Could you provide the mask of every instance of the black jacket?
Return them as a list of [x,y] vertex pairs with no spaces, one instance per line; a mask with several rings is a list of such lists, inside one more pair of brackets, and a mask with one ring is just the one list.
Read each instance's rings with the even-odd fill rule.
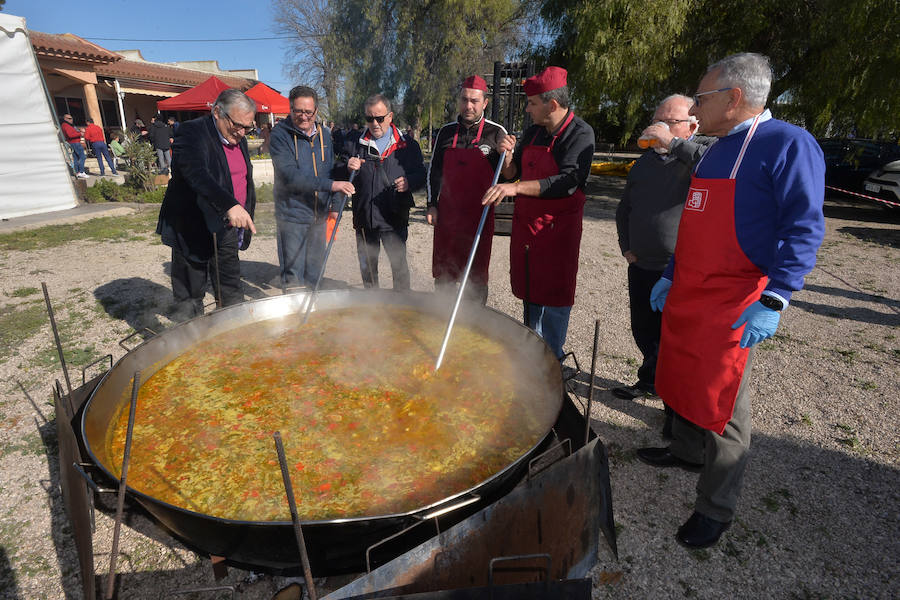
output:
[[170,150],[172,142],[169,141],[174,137],[174,129],[164,121],[157,119],[151,126],[149,133],[150,141],[153,148],[161,150]]
[[[213,233],[220,233],[226,230],[225,213],[238,203],[234,196],[231,176],[221,141],[212,116],[208,115],[181,124],[175,137],[173,148],[172,178],[169,183],[160,211],[157,229],[165,245],[178,249],[187,259],[199,262],[209,260],[213,253]],[[246,208],[252,218],[255,209],[256,197],[246,139],[241,139],[240,146],[247,168],[247,197]],[[241,250],[249,246],[251,235],[250,230],[244,230]]]
[[[424,188],[426,173],[420,146],[414,139],[402,135],[393,124],[388,134],[394,137],[384,156],[380,156],[367,130],[357,141],[346,141],[342,152],[340,167],[346,173],[346,160],[353,155],[365,159],[353,182],[356,192],[352,200],[354,228],[383,231],[402,229],[408,226],[410,208],[414,206],[413,192]],[[410,189],[401,193],[396,191],[393,181],[402,176],[406,177]],[[343,180],[347,177],[336,177]]]

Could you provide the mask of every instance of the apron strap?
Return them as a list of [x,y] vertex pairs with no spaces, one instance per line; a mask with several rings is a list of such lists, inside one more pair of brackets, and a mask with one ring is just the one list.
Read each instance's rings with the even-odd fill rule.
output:
[[749,129],[736,160],[730,175],[729,179],[735,179],[737,173],[750,141],[754,134],[758,126],[760,117],[762,113],[761,113],[755,117]]
[[[754,134],[758,126],[761,113],[755,117],[753,122],[750,127],[742,145],[741,149],[736,159],[729,177],[729,179],[734,179],[744,156],[750,140]],[[709,146],[693,169],[693,175],[697,173],[703,161],[709,153],[711,147],[720,140],[716,138],[713,143]]]
[[[480,141],[482,134],[484,126],[485,118],[482,116],[476,136],[471,144],[475,145]],[[460,126],[457,122],[457,127],[454,136],[451,148],[456,148]]]
[[[547,148],[547,152],[551,151],[557,139],[564,131],[574,118],[574,113],[571,111],[569,111],[568,115],[561,127],[553,137],[550,144]],[[538,129],[532,139],[529,145],[533,145],[534,141],[539,133],[540,133],[540,129]]]

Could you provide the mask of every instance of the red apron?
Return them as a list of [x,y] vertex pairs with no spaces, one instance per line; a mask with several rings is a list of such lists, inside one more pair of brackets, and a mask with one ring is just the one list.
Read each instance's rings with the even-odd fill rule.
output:
[[735,401],[749,352],[738,345],[743,330],[730,328],[748,306],[759,299],[768,279],[747,257],[739,245],[735,228],[735,176],[758,123],[758,118],[751,126],[728,179],[707,179],[693,176],[680,222],[675,252],[674,280],[666,300],[662,316],[661,340],[656,373],[656,390],[665,403],[685,419],[703,428],[722,434],[733,413]]
[[[438,219],[435,227],[433,247],[433,277],[459,280],[463,274],[483,210],[481,200],[493,180],[494,171],[488,159],[477,146],[482,134],[485,122],[482,118],[475,138],[471,144],[475,147],[457,148],[459,124],[451,147],[444,151],[441,188],[438,207]],[[488,213],[470,274],[472,280],[487,286],[494,224],[493,206]]]
[[[570,196],[559,198],[546,198],[518,195],[515,200],[510,245],[510,270],[512,291],[515,296],[528,302],[549,306],[573,306],[574,302],[585,197],[583,190],[578,189]],[[551,152],[556,140],[573,120],[575,114],[571,112],[548,146],[535,146],[530,143],[524,147],[522,156],[521,181],[536,180],[559,174],[559,168]]]

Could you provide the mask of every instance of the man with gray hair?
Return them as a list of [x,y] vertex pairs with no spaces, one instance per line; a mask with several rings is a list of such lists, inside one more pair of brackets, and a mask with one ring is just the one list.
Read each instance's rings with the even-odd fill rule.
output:
[[637,449],[638,459],[658,467],[677,467],[700,472],[694,512],[678,530],[676,540],[691,549],[714,545],[733,520],[747,463],[751,429],[749,381],[754,345],[773,335],[794,291],[802,288],[805,275],[812,270],[824,233],[824,158],[816,139],[803,129],[773,118],[765,106],[773,75],[767,58],[756,53],[734,54],[710,66],[700,82],[689,114],[699,117],[702,132],[719,137],[698,162],[686,197],[673,258],[651,292],[651,305],[662,312],[662,329],[655,388],[665,403],[675,411],[670,447]]
[[174,318],[183,318],[202,314],[207,283],[210,278],[219,307],[243,302],[238,251],[249,247],[251,234],[256,232],[253,219],[256,197],[245,134],[255,127],[255,102],[237,89],[223,90],[216,100],[210,115],[187,121],[179,127],[174,139],[173,175],[160,210],[157,231],[164,244],[172,247],[171,278],[175,303]]
[[[694,100],[684,95],[671,95],[661,102],[654,113],[651,124],[641,133],[641,139],[651,140],[650,149],[635,162],[629,173],[622,199],[616,213],[619,246],[628,265],[627,274],[632,335],[643,357],[636,384],[614,388],[611,393],[618,398],[627,399],[655,395],[655,375],[660,336],[661,315],[650,308],[650,292],[674,253],[678,225],[691,176],[691,168],[715,138],[694,135],[698,126],[697,118],[688,114]],[[667,408],[663,436],[671,437],[672,411]]]

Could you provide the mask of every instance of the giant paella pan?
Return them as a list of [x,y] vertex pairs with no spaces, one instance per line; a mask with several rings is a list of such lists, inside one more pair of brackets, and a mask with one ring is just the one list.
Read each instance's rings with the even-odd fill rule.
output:
[[281,431],[313,570],[318,576],[363,569],[367,547],[446,507],[471,503],[470,513],[512,489],[530,459],[548,439],[562,404],[563,392],[559,363],[538,335],[505,315],[476,305],[461,310],[441,370],[433,370],[450,306],[433,295],[335,291],[320,294],[307,324],[300,325],[306,293],[263,299],[220,310],[172,328],[131,350],[108,372],[85,406],[80,429],[90,458],[111,478],[119,478],[134,373],[141,372],[128,477],[128,492],[172,532],[196,549],[240,563],[282,571],[297,567],[298,555],[272,434]]

